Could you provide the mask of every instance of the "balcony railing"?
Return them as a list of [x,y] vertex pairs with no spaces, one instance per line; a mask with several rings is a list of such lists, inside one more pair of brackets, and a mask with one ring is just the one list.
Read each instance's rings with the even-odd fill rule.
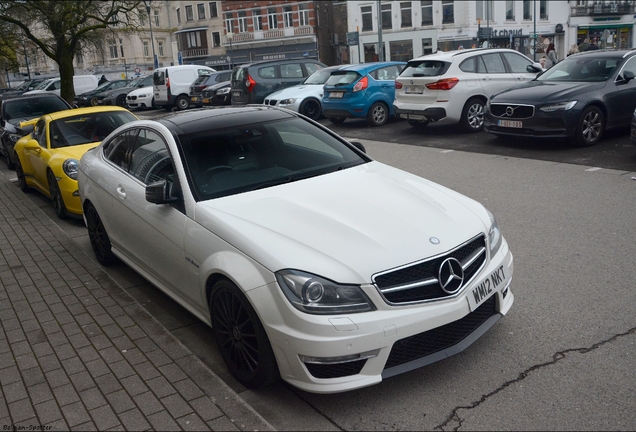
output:
[[635,1],[628,1],[607,3],[599,1],[593,4],[583,5],[575,5],[571,7],[571,16],[587,16],[610,15],[632,15],[635,11]]
[[[239,33],[233,34],[232,41],[233,44],[258,40],[290,38],[307,35],[314,35],[314,27],[310,26],[303,26],[301,27],[291,27],[285,28],[251,32]],[[223,44],[225,46],[229,46],[230,42],[226,34]]]
[[195,57],[208,56],[208,48],[198,48],[196,49],[191,49],[183,51],[182,56],[183,54],[183,58]]

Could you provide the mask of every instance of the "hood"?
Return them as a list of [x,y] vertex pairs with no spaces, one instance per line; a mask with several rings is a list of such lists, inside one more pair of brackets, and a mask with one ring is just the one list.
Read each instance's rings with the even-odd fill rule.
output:
[[320,97],[322,96],[324,84],[320,85],[302,84],[280,90],[275,92],[271,94],[266,97],[268,99],[273,99],[280,100],[290,98],[304,98],[309,96]]
[[94,142],[81,145],[77,145],[68,147],[62,147],[54,150],[55,152],[54,158],[68,159],[71,158],[79,160],[87,151],[95,147],[101,143],[99,142]]
[[128,95],[133,96],[137,96],[140,94],[147,94],[148,92],[152,93],[153,91],[153,86],[151,85],[146,87],[145,87],[134,90],[128,93]]
[[534,80],[517,87],[507,89],[492,96],[490,100],[493,103],[538,103],[568,100],[574,98],[582,93],[588,93],[605,87],[608,81],[594,83],[584,82],[570,82],[538,81]]
[[[290,268],[306,271],[344,283],[369,283],[373,274],[442,253],[455,247],[487,229],[489,219],[486,210],[478,203],[449,189],[378,162],[369,163],[337,172],[269,188],[208,201],[197,203],[195,220],[272,271]],[[428,240],[436,236],[441,243],[435,246]]]

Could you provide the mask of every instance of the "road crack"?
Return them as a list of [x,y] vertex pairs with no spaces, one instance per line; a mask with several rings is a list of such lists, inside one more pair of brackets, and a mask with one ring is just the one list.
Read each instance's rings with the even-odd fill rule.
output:
[[[612,342],[619,338],[636,333],[636,326],[623,333],[617,334],[603,341],[594,344],[590,347],[584,348],[574,348],[561,351],[555,353],[550,361],[532,366],[522,372],[514,379],[506,382],[496,389],[489,393],[484,395],[478,400],[468,405],[455,407],[445,421],[434,427],[433,430],[450,430],[457,431],[462,427],[463,419],[459,416],[458,411],[463,409],[469,410],[477,407],[493,396],[504,390],[508,387],[521,381],[528,377],[531,373],[539,369],[553,365],[565,358],[567,354],[574,353],[586,354],[604,345]],[[452,429],[445,429],[448,427],[452,427]]]

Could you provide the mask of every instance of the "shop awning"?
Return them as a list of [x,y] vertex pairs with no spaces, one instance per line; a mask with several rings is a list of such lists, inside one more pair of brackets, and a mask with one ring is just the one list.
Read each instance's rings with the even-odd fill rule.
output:
[[578,26],[577,28],[581,30],[598,29],[605,29],[622,28],[633,27],[633,23],[619,23],[617,24],[600,24],[588,25]]
[[204,27],[200,27],[190,28],[179,30],[174,32],[174,34],[197,31],[203,30],[207,30],[209,27],[210,26],[206,26]]

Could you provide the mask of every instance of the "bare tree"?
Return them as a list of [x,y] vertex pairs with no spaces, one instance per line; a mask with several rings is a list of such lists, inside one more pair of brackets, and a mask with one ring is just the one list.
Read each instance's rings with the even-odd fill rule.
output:
[[61,83],[61,96],[69,102],[73,101],[75,94],[73,84],[74,69],[73,64],[74,57],[82,48],[104,42],[99,39],[104,30],[116,27],[122,31],[137,29],[144,20],[146,12],[140,6],[141,0],[0,0],[0,22],[13,24],[47,56],[56,62],[59,68]]

